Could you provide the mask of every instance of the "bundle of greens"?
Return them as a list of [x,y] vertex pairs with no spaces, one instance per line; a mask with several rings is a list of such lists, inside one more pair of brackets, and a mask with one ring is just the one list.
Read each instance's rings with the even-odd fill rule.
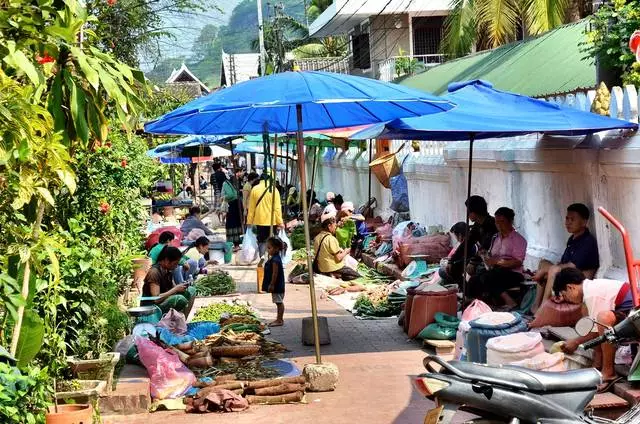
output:
[[372,301],[365,293],[359,296],[354,305],[353,310],[354,315],[364,317],[391,317],[399,314],[401,309],[400,306],[389,303],[387,299],[384,299],[376,301]]
[[226,272],[218,270],[206,276],[197,280],[195,285],[197,296],[204,296],[225,295],[234,292],[236,289],[235,283],[230,275]]
[[359,284],[386,284],[390,283],[394,279],[391,277],[383,274],[374,269],[369,267],[363,263],[359,263],[357,269],[357,270],[361,277],[355,280]]
[[240,315],[253,315],[252,310],[247,306],[235,304],[221,303],[216,303],[202,308],[197,311],[193,319],[194,322],[199,321],[208,321],[219,322],[222,315],[227,314],[231,316]]
[[306,245],[305,240],[304,226],[299,226],[294,228],[289,238],[292,246],[290,247],[294,250],[305,248]]

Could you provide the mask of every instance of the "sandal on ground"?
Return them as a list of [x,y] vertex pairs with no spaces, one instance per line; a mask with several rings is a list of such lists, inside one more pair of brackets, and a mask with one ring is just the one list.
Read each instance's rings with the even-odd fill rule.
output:
[[623,377],[617,376],[616,378],[609,380],[604,381],[602,384],[598,385],[597,392],[598,393],[605,393],[611,390],[615,384],[621,381]]
[[280,327],[284,325],[284,323],[282,322],[277,322],[275,321],[268,324],[268,327]]

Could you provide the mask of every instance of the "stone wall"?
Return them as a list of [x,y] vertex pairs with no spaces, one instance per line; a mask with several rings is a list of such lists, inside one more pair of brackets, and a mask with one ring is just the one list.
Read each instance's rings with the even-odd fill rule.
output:
[[[625,225],[631,236],[635,251],[640,253],[640,220],[636,209],[640,207],[640,135],[612,131],[587,137],[552,137],[536,134],[512,138],[475,141],[471,192],[486,197],[491,213],[501,206],[508,206],[516,210],[516,226],[529,242],[527,266],[535,267],[540,258],[559,259],[568,237],[563,225],[566,208],[570,203],[583,202],[592,209],[591,227],[599,242],[601,262],[600,276],[625,278],[625,262],[620,234],[594,209],[604,206]],[[405,144],[399,156],[401,162],[407,155],[404,169],[408,182],[412,218],[427,226],[438,225],[448,228],[457,221],[464,220],[468,172],[468,142],[421,142],[421,152],[409,153],[410,143]],[[369,152],[352,148],[345,152],[325,148],[317,170],[316,189],[320,198],[327,191],[333,191],[358,204],[364,203],[367,197]],[[638,96],[634,87],[612,89],[611,116],[638,122]],[[590,91],[547,99],[554,102],[587,111],[596,92]],[[378,199],[378,213],[384,217],[390,216],[391,190],[384,189],[373,176],[372,181],[372,195]],[[401,148],[403,141],[393,141],[394,149]],[[312,156],[307,154],[307,165],[310,173]]]

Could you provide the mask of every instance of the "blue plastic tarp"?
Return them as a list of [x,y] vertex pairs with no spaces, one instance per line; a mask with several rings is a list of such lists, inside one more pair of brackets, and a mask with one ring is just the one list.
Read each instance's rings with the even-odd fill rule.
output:
[[426,93],[395,84],[349,75],[328,72],[310,71],[280,73],[243,82],[194,100],[145,125],[145,131],[158,134],[260,134],[265,132],[290,135],[298,130],[297,105],[302,105],[302,131],[323,130],[384,122],[402,117],[421,116],[448,110],[453,106],[450,102]]
[[456,107],[446,113],[436,114],[414,118],[397,119],[385,124],[377,125],[367,128],[352,135],[353,139],[365,139],[374,138],[448,141],[467,140],[472,132],[477,139],[511,136],[537,132],[555,135],[584,135],[610,129],[637,129],[637,124],[582,111],[517,94],[494,89],[491,83],[479,80],[449,84],[448,93],[442,97],[456,103]]

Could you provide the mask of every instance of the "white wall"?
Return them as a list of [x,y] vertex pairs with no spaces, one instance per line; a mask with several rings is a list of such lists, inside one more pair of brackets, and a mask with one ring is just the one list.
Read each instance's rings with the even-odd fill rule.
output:
[[[529,240],[527,266],[535,267],[540,258],[558,260],[564,249],[568,235],[563,227],[567,205],[577,202],[586,203],[592,211],[591,227],[599,242],[601,265],[599,275],[625,279],[625,262],[620,234],[594,209],[602,205],[625,225],[631,236],[635,251],[640,255],[640,222],[637,211],[640,206],[640,136],[613,131],[588,137],[544,137],[537,135],[474,142],[472,193],[486,197],[491,212],[502,206],[512,207],[516,213],[516,227]],[[409,153],[409,142],[404,147],[398,158],[402,161],[406,153],[411,154],[404,167],[408,182],[412,218],[425,225],[441,225],[446,228],[464,219],[464,201],[467,192],[468,142],[444,143],[422,141],[420,153]],[[357,204],[365,203],[367,195],[368,169],[368,151],[361,153],[353,147],[347,152],[341,152],[331,159],[325,154],[319,166],[316,188],[319,197],[327,191],[338,193]],[[612,89],[612,116],[638,122],[638,99],[634,87]],[[378,199],[378,213],[385,217],[390,216],[391,190],[384,189],[373,176],[372,195]],[[593,91],[550,100],[586,110],[593,99]],[[394,151],[404,143],[394,140]],[[311,155],[307,155],[307,165],[310,172]]]

